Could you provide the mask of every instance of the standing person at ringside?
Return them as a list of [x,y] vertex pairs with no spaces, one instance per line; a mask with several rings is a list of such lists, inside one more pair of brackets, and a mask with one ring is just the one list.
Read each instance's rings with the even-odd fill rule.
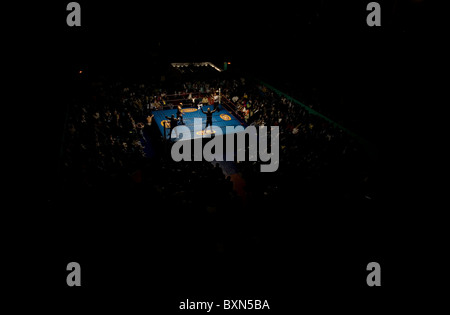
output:
[[[165,116],[170,121],[169,138],[171,137],[172,131],[176,126],[177,128],[178,122],[178,118],[176,118],[175,119],[174,114],[172,114],[171,117]],[[177,129],[175,129],[176,136],[178,139],[178,134]]]
[[177,109],[177,113],[176,111],[177,118],[181,124],[184,124],[183,118],[183,114],[181,106],[178,106]]

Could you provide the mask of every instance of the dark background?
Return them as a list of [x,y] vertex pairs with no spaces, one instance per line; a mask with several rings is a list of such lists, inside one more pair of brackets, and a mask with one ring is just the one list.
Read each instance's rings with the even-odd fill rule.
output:
[[[352,297],[370,307],[396,301],[398,292],[405,292],[413,286],[433,279],[422,270],[432,261],[442,230],[429,228],[436,220],[425,212],[435,210],[439,189],[434,177],[439,170],[434,163],[435,129],[438,124],[433,113],[440,108],[430,100],[436,95],[434,81],[443,39],[442,29],[437,25],[436,10],[429,1],[381,1],[382,26],[369,28],[366,23],[368,1],[297,1],[286,4],[277,3],[233,4],[102,2],[81,1],[82,27],[66,26],[66,1],[55,4],[40,3],[9,9],[15,18],[8,20],[11,42],[6,60],[11,71],[12,94],[19,113],[11,130],[23,131],[23,140],[17,145],[20,159],[15,159],[11,186],[20,189],[15,198],[24,201],[19,213],[17,235],[18,245],[13,250],[28,257],[14,263],[20,270],[16,283],[29,288],[26,261],[37,261],[39,271],[35,287],[46,286],[49,297],[57,296],[72,308],[91,301],[101,308],[113,302],[129,307],[145,305],[148,309],[161,308],[164,300],[170,308],[185,298],[207,300],[204,296],[244,298],[248,296],[273,299],[274,307],[289,309],[294,306],[301,309],[305,300],[312,303],[328,300],[337,308],[356,304]],[[258,77],[288,93],[318,89],[322,98],[320,112],[369,140],[377,147],[379,177],[391,179],[388,184],[380,188],[380,199],[377,205],[355,223],[361,225],[361,235],[354,235],[354,250],[334,259],[327,248],[314,247],[314,238],[304,254],[301,248],[286,255],[279,249],[239,264],[235,259],[200,269],[201,259],[181,264],[182,257],[172,255],[161,245],[154,252],[164,256],[136,262],[131,258],[103,256],[95,248],[70,250],[71,242],[65,243],[64,237],[73,233],[70,240],[83,236],[82,222],[78,222],[76,210],[67,214],[67,205],[52,203],[58,182],[58,160],[67,100],[81,88],[77,72],[82,69],[90,81],[102,78],[132,80],[161,75],[170,62],[201,61],[208,60],[220,64],[231,60],[230,66]],[[83,288],[65,288],[66,263],[78,260],[82,266]],[[368,288],[365,284],[365,267],[370,260],[381,263],[383,288]],[[39,301],[46,305],[54,298],[43,298]],[[81,224],[78,230],[71,220]],[[131,292],[132,300],[124,299]],[[276,266],[275,271],[266,268]]]

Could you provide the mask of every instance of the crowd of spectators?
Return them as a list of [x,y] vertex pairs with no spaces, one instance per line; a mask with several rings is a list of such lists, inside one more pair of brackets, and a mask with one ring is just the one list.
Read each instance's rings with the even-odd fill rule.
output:
[[108,90],[100,88],[90,101],[83,104],[76,103],[71,106],[67,121],[67,132],[65,136],[64,151],[64,163],[65,169],[77,176],[83,176],[83,180],[90,186],[101,174],[111,174],[125,170],[130,171],[137,162],[145,156],[144,148],[145,142],[144,132],[143,109],[135,92],[131,92],[128,88],[122,89],[121,93],[117,93],[116,86],[111,86]]
[[[280,95],[260,84],[249,82],[242,78],[206,81],[189,81],[170,87],[162,87],[144,83],[132,84],[115,83],[92,86],[91,97],[83,103],[73,104],[69,110],[63,152],[64,179],[68,190],[75,189],[88,196],[96,195],[100,192],[117,194],[117,198],[129,198],[123,202],[142,208],[152,202],[161,211],[161,205],[175,211],[181,217],[188,216],[223,227],[210,233],[224,231],[227,219],[234,220],[245,213],[252,218],[263,208],[273,207],[277,210],[280,200],[300,199],[297,203],[319,200],[324,196],[329,199],[360,199],[368,196],[368,161],[365,152],[357,141],[339,128],[317,116],[310,114],[307,109]],[[174,162],[152,118],[154,111],[177,106],[192,106],[217,100],[219,87],[224,105],[249,124],[257,126],[280,126],[280,158],[278,171],[271,173],[260,173],[260,162],[237,162],[237,168],[245,183],[245,200],[235,191],[230,177],[225,175],[219,165],[208,162]]]
[[[243,78],[204,81],[186,81],[170,88],[162,88],[144,84],[131,84],[127,85],[119,83],[98,86],[94,89],[93,98],[85,104],[74,104],[69,114],[64,160],[67,169],[76,169],[87,175],[101,173],[110,174],[124,169],[132,173],[143,159],[150,157],[144,148],[152,141],[151,135],[157,134],[151,132],[152,120],[152,111],[181,105],[186,106],[217,101],[219,88],[221,89],[222,103],[248,123],[254,125],[279,126],[281,138],[280,169],[278,173],[290,172],[290,167],[295,170],[306,168],[306,175],[310,170],[333,164],[338,160],[355,158],[352,155],[361,154],[361,146],[350,136],[337,127],[317,116],[310,114],[308,110],[262,85],[248,82]],[[306,166],[300,167],[303,160]]]
[[260,163],[239,163],[240,169],[247,181],[249,191],[256,195],[255,202],[266,202],[269,197],[274,200],[285,198],[287,194],[298,195],[299,191],[303,191],[304,199],[313,198],[320,198],[320,195],[330,196],[334,198],[355,199],[365,198],[371,193],[369,185],[370,158],[362,143],[337,125],[309,112],[309,108],[296,103],[292,100],[260,84],[246,84],[244,79],[233,92],[232,100],[238,111],[242,112],[247,123],[257,126],[279,126],[280,136],[280,162],[278,171],[270,175],[260,173]]
[[[197,195],[203,201],[208,201],[206,208],[211,209],[224,204],[223,200],[234,200],[238,198],[232,188],[232,184],[229,177],[225,177],[221,168],[208,162],[188,163],[175,163],[166,155],[162,145],[162,137],[153,122],[153,112],[159,109],[173,108],[175,99],[191,100],[196,98],[201,102],[200,94],[204,94],[206,99],[213,97],[215,92],[207,82],[188,82],[181,86],[170,90],[170,94],[164,89],[147,84],[127,84],[119,83],[98,85],[92,88],[91,97],[81,104],[77,103],[71,105],[68,116],[63,152],[64,179],[69,186],[83,186],[93,190],[108,186],[115,181],[117,187],[134,187],[144,184],[157,192],[159,201],[173,201],[183,197],[179,204],[187,203],[191,204]],[[203,198],[205,188],[212,185],[219,187],[207,196]]]

